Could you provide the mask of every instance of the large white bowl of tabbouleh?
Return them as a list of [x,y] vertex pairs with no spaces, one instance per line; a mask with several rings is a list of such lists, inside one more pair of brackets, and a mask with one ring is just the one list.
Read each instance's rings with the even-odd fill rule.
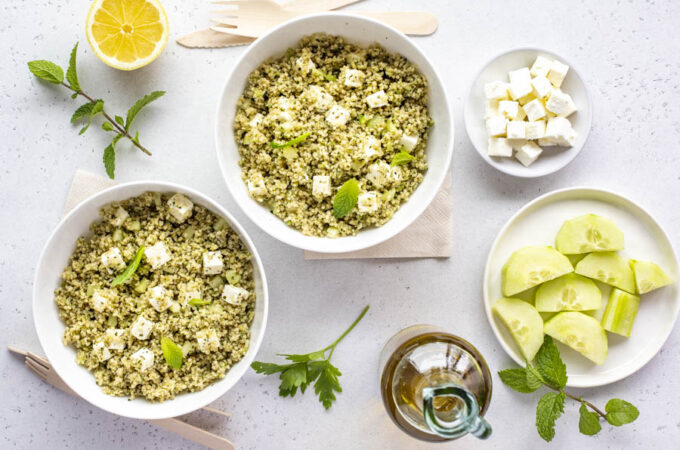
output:
[[175,417],[205,406],[227,392],[248,369],[261,343],[266,323],[268,303],[266,278],[258,253],[244,230],[224,208],[201,193],[173,183],[143,181],[123,184],[109,188],[83,201],[63,219],[47,242],[37,267],[33,296],[33,310],[36,329],[45,354],[58,374],[73,391],[94,405],[113,413],[133,418],[152,419]]
[[245,213],[268,234],[290,245],[317,252],[342,253],[370,247],[396,235],[414,221],[430,204],[440,187],[450,166],[453,144],[453,124],[445,89],[429,59],[410,39],[395,29],[374,20],[348,14],[328,13],[302,17],[281,25],[253,43],[236,63],[227,81],[219,103],[216,122],[216,137],[218,161],[229,190]]

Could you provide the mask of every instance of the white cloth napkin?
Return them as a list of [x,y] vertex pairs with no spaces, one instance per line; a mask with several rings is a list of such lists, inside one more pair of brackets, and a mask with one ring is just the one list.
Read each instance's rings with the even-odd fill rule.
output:
[[[394,258],[445,258],[451,256],[452,227],[451,200],[451,173],[449,172],[442,187],[431,204],[413,224],[394,237],[376,246],[359,251],[340,254],[327,254],[304,251],[304,256],[307,260],[330,259]],[[63,214],[66,214],[80,202],[102,190],[114,185],[115,181],[81,170],[77,170],[64,206]]]

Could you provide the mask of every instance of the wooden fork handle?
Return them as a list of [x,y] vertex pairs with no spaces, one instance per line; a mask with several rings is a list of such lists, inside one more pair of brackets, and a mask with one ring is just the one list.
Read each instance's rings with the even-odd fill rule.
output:
[[281,5],[285,8],[292,11],[300,11],[306,13],[328,11],[343,7],[360,1],[362,0],[291,0]]

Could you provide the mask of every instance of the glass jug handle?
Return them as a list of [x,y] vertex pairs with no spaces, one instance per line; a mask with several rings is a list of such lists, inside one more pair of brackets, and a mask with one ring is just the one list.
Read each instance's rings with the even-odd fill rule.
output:
[[[423,413],[425,421],[429,428],[440,436],[450,439],[457,438],[469,433],[480,439],[486,439],[491,435],[492,431],[491,427],[485,419],[480,415],[479,406],[475,397],[468,391],[455,385],[450,384],[446,384],[435,387],[427,387],[422,390],[423,402]],[[450,422],[444,422],[437,418],[434,408],[433,402],[436,397],[451,397],[458,398],[465,406],[454,420]]]

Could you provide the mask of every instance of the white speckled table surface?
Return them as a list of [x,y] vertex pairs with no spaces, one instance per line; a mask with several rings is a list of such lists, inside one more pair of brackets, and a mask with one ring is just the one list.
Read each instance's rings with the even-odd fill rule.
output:
[[[440,19],[440,29],[432,36],[415,40],[435,62],[447,85],[455,116],[456,135],[453,168],[453,257],[447,260],[303,261],[301,251],[275,241],[248,221],[229,196],[216,164],[212,128],[217,95],[230,68],[244,49],[188,50],[176,45],[172,38],[208,23],[209,3],[163,0],[171,22],[171,41],[161,58],[149,66],[131,73],[118,72],[98,62],[87,45],[83,30],[88,2],[22,1],[1,4],[0,120],[3,128],[0,166],[0,345],[13,344],[40,352],[30,307],[33,272],[42,246],[58,221],[72,176],[78,167],[102,174],[101,153],[106,144],[103,132],[94,129],[81,138],[67,121],[75,105],[64,92],[36,81],[27,71],[25,62],[43,57],[65,62],[74,41],[81,41],[80,64],[81,82],[92,92],[109,100],[112,110],[122,110],[142,93],[163,88],[169,93],[138,119],[144,141],[156,152],[152,158],[121,146],[117,173],[120,181],[154,178],[187,184],[212,196],[228,208],[247,229],[261,253],[270,283],[270,323],[258,358],[269,361],[279,351],[310,351],[334,338],[368,302],[372,305],[367,317],[337,350],[333,359],[343,372],[340,400],[326,413],[309,393],[289,400],[278,397],[276,380],[249,372],[235,388],[213,405],[234,413],[228,422],[199,412],[186,418],[229,437],[240,448],[427,448],[398,431],[384,413],[377,387],[377,360],[382,343],[396,331],[414,322],[431,322],[470,340],[482,351],[494,372],[512,363],[494,338],[483,311],[481,297],[483,267],[491,242],[504,222],[527,201],[554,189],[577,185],[596,185],[624,193],[646,206],[669,231],[675,247],[680,246],[680,149],[680,1],[449,1],[367,0],[354,8],[429,9]],[[551,49],[577,64],[591,91],[594,108],[593,128],[583,153],[570,165],[555,175],[533,180],[515,179],[495,171],[476,154],[463,130],[462,105],[473,76],[488,59],[506,49],[529,45]],[[0,350],[0,448],[188,448],[190,443],[144,422],[115,417],[49,387],[28,372],[17,357]],[[578,391],[600,404],[617,395],[637,404],[642,416],[632,425],[616,429],[606,428],[594,439],[577,434],[577,407],[569,405],[558,426],[552,448],[668,448],[680,435],[677,400],[680,396],[680,331],[677,327],[662,350],[646,367],[623,381],[598,389]],[[488,417],[495,435],[484,443],[468,437],[439,448],[509,448],[544,447],[533,426],[536,397],[511,392],[494,376],[495,389]]]

